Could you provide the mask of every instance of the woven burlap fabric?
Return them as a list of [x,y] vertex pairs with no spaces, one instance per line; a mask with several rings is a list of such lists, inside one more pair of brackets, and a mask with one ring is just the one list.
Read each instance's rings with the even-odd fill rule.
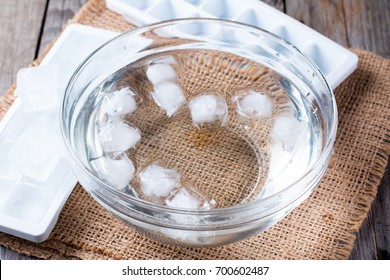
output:
[[[51,235],[47,241],[38,244],[0,233],[0,244],[19,252],[46,259],[78,258],[83,259],[344,259],[348,257],[352,249],[356,231],[359,229],[368,212],[388,160],[390,120],[389,116],[390,92],[390,61],[365,51],[353,50],[359,57],[358,68],[335,92],[339,110],[339,127],[333,157],[329,168],[321,184],[307,200],[284,219],[267,231],[242,242],[215,248],[184,248],[174,247],[153,241],[124,226],[91,198],[80,186],[76,187],[67,202]],[[76,16],[74,21],[93,26],[119,31],[127,30],[133,28],[118,15],[106,9],[104,1],[92,0]],[[12,103],[14,86],[0,100],[1,117]]]

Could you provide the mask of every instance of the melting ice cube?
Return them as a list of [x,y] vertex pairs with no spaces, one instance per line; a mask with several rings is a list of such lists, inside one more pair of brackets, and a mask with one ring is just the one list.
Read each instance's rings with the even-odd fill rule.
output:
[[309,167],[308,162],[309,164],[313,152],[310,147],[305,136],[305,131],[293,136],[295,142],[286,147],[280,142],[274,142],[270,150],[270,155],[268,177],[264,187],[259,194],[259,197],[267,197],[281,191],[301,178],[305,173]]
[[120,90],[113,92],[107,94],[103,100],[102,105],[102,110],[106,113],[114,116],[134,113],[133,112],[137,109],[137,105],[134,97],[135,93],[127,87]]
[[142,192],[147,196],[151,198],[155,197],[160,198],[169,196],[172,191],[180,186],[181,175],[175,169],[171,169],[165,168],[161,166],[156,163],[152,163],[152,164],[146,167],[143,171],[139,173],[139,180]]
[[[190,210],[209,209],[216,202],[213,200],[208,201],[205,196],[193,189],[187,189],[182,187],[177,191],[175,192],[165,200],[165,204],[170,207],[172,207]],[[208,244],[212,242],[214,238],[214,233],[209,231],[192,231],[180,230],[165,228],[161,230],[163,233],[171,238],[175,239],[179,241],[190,242],[196,244]],[[189,225],[195,226],[201,222],[201,217],[191,214],[176,213],[170,215],[170,219],[178,223],[191,224]]]
[[28,112],[35,111],[39,111],[55,109],[57,105],[58,91],[57,66],[54,64],[50,64],[22,69],[18,71],[15,95],[20,97],[23,102],[23,109]]
[[201,195],[197,193],[197,195],[196,196],[184,188],[183,187],[169,197],[168,198],[165,202],[167,206],[186,209],[209,209],[210,207],[210,203]]
[[161,56],[154,60],[152,63],[155,64],[159,63],[160,64],[168,64],[168,65],[177,63],[176,59],[173,56],[169,55],[164,55],[166,56]]
[[162,63],[154,63],[150,65],[146,71],[146,74],[149,80],[155,85],[159,83],[164,82],[171,81],[176,79],[176,72],[172,66],[168,64]]
[[181,88],[176,84],[171,82],[166,82],[155,85],[154,90],[152,93],[152,96],[156,104],[161,108],[166,111],[167,115],[170,117],[187,101],[183,93]]
[[226,125],[228,118],[228,110],[226,102],[222,97],[217,96],[209,94],[210,95],[202,95],[198,96],[190,101],[189,104],[191,115],[193,121],[195,125],[200,125],[204,123],[211,123],[220,120],[222,125]]
[[240,115],[247,118],[254,119],[267,118],[272,115],[272,103],[270,99],[266,94],[252,90],[244,94],[235,96],[232,99],[236,107],[236,112]]
[[125,122],[119,122],[115,123],[110,122],[104,126],[101,130],[98,135],[99,139],[104,151],[108,152],[125,151],[135,146],[137,142],[141,139],[141,133],[139,129],[130,125]]
[[44,129],[36,127],[30,127],[16,140],[8,155],[9,158],[15,165],[21,173],[34,179],[40,181],[45,181],[55,168],[64,149],[62,140],[58,135],[51,133]]
[[[166,228],[161,228],[161,232],[168,237],[178,241],[180,242],[184,242],[184,244],[189,243],[201,245],[212,244],[215,238],[215,231],[197,231],[185,230],[169,228],[164,227]],[[195,226],[197,224],[195,223],[191,225]]]
[[301,174],[296,170],[291,174],[285,173],[289,168],[289,164],[293,162],[293,153],[286,151],[281,143],[274,143],[271,148],[270,153],[269,167],[268,172],[268,176],[267,180],[265,184],[266,187],[262,188],[258,196],[259,197],[266,197],[271,195],[277,192],[282,190],[291,184],[293,177],[297,175],[300,176]]
[[113,186],[119,190],[124,190],[128,186],[134,175],[135,169],[134,162],[126,156],[124,155],[116,159],[105,157],[101,157],[95,160],[91,161],[92,166],[99,170],[107,181],[113,184]]
[[304,141],[305,131],[305,125],[293,116],[285,115],[281,115],[276,118],[273,126],[271,136],[273,141],[277,143],[281,143],[285,149],[290,150],[294,147],[295,144],[299,144],[298,140]]
[[182,188],[181,189],[166,200],[166,204],[171,207],[181,208],[190,209],[200,209],[201,205],[201,202],[189,193],[186,189]]

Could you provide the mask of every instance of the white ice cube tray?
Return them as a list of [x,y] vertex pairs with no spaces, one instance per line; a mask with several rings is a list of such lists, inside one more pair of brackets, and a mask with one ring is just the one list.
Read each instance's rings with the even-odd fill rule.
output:
[[[20,97],[16,99],[0,123],[0,231],[36,242],[42,242],[48,237],[54,226],[61,210],[77,181],[65,156],[65,148],[60,136],[58,109],[44,110],[32,112],[23,108],[24,94],[19,90]],[[76,24],[72,24],[66,28],[44,59],[40,65],[58,64],[59,78],[60,76],[58,87],[63,88],[78,65],[94,50],[105,42],[114,37],[118,33]]]
[[164,20],[195,17],[208,18],[217,18],[237,21],[259,27],[280,36],[297,47],[311,58],[319,67],[333,90],[356,69],[358,59],[356,55],[324,36],[305,25],[270,6],[257,0],[106,0],[107,7],[116,12],[124,16],[126,20],[138,26]]

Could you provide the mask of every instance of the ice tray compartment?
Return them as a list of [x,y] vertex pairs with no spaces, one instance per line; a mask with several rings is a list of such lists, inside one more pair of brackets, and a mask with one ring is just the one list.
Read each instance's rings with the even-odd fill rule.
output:
[[146,10],[150,8],[157,1],[153,0],[141,0],[143,1],[137,0],[125,0],[124,2],[129,5],[135,8],[136,9],[142,10]]
[[193,9],[193,7],[185,2],[181,1],[169,0],[163,0],[158,2],[155,6],[148,10],[148,13],[159,20],[168,20],[174,18],[183,18],[196,17],[200,14],[197,9]]
[[37,224],[41,222],[46,214],[49,214],[48,211],[51,204],[54,199],[55,193],[52,191],[45,189],[43,189],[36,185],[20,182],[13,188],[7,199],[5,203],[3,201],[3,206],[1,211],[4,215],[33,224]]
[[[26,112],[21,109],[13,115],[13,116],[6,125],[5,129],[1,132],[1,138],[11,140],[15,142],[20,136],[26,128],[34,126],[35,127],[42,127],[46,128],[50,131],[58,131],[59,124],[53,121],[53,119],[59,119],[56,113],[52,111],[34,112]],[[21,100],[17,100],[21,102],[20,106],[23,107]]]
[[[337,86],[356,69],[358,59],[356,55],[336,43],[296,20],[286,15],[272,7],[257,0],[166,0],[146,1],[124,0],[106,0],[107,7],[121,14],[130,22],[137,25],[148,24],[164,20],[191,17],[216,18],[232,20],[259,27],[278,35],[287,41],[295,45],[310,57],[319,67],[333,89]],[[204,35],[204,33],[197,30],[186,30],[190,35]]]
[[229,20],[235,18],[237,14],[239,14],[243,12],[246,7],[242,5],[241,1],[231,0],[214,0],[212,1],[206,1],[201,7],[204,11],[212,15],[217,18]]

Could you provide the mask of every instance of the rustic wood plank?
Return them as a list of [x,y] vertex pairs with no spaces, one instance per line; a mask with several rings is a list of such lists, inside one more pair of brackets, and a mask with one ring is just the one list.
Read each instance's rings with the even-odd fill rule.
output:
[[375,224],[374,222],[376,240],[377,256],[378,259],[383,259],[390,260],[390,161],[389,159],[386,171],[381,184],[379,188],[380,190],[378,194],[375,202],[373,206],[373,211],[375,219]]
[[281,12],[285,12],[285,0],[261,0],[265,3],[281,11]]
[[355,48],[360,48],[375,52],[376,53],[386,57],[390,57],[390,49],[389,45],[390,39],[390,1],[386,0],[375,0],[377,1],[365,0],[358,1],[354,0],[344,0],[345,21],[347,29],[349,46]]
[[354,249],[351,253],[350,259],[383,259],[390,260],[390,183],[390,159],[389,161],[384,176],[381,183],[378,188],[378,193],[370,211],[357,236]]
[[3,94],[10,85],[15,82],[17,70],[31,63],[34,58],[42,24],[42,20],[46,9],[46,4],[47,0],[17,0],[2,0],[0,12],[0,42],[1,40],[0,49],[0,94]]
[[374,227],[373,214],[371,210],[368,215],[361,228],[357,234],[357,238],[353,249],[350,256],[350,260],[372,260],[377,259],[376,245]]
[[315,30],[330,38],[343,46],[347,46],[347,36],[345,24],[345,20],[343,6],[343,2],[336,0],[307,1],[297,0],[288,0],[285,5],[286,13],[296,19],[309,26]]
[[[390,24],[390,1],[386,0],[375,0],[377,1],[363,0],[359,1],[353,0],[343,0],[345,15],[345,20],[347,31],[348,43],[349,47],[365,49],[389,58],[390,56],[390,31],[388,27]],[[351,255],[350,259],[390,259],[390,172],[389,168],[390,162],[389,158],[388,166],[381,183],[378,189],[378,193],[367,218],[359,232],[355,243],[355,247]]]
[[0,246],[0,260],[31,260],[36,259],[36,258],[17,253],[13,251],[2,246]]
[[43,31],[42,36],[39,47],[39,53],[42,53],[47,46],[60,34],[64,26],[74,15],[88,0],[50,0],[49,3]]

